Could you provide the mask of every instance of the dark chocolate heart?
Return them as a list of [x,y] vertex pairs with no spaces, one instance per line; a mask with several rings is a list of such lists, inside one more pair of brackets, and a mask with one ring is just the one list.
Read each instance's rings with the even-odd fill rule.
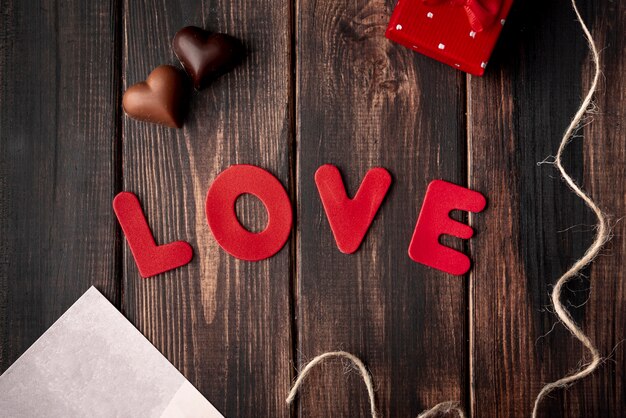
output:
[[245,53],[243,46],[239,40],[226,34],[208,32],[198,27],[189,26],[177,31],[172,43],[173,50],[184,68],[191,78],[196,89],[201,89],[205,87],[214,79],[233,69],[242,59]]
[[127,115],[138,120],[161,124],[176,128],[181,128],[183,123],[188,99],[189,87],[182,72],[175,67],[168,65],[161,65],[152,71],[146,80],[136,84],[127,89],[123,97],[123,108]]

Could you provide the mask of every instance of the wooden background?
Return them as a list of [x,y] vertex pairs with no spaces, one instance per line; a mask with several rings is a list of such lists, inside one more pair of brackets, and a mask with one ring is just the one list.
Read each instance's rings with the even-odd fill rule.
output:
[[[383,34],[395,0],[56,0],[0,0],[0,373],[9,367],[92,283],[103,292],[226,417],[368,417],[367,397],[361,379],[336,360],[314,371],[292,408],[283,402],[298,368],[317,354],[343,348],[363,358],[375,378],[378,407],[385,417],[410,417],[443,400],[459,400],[472,417],[525,417],[542,385],[576,368],[584,351],[555,320],[547,297],[553,283],[592,240],[594,219],[549,166],[536,164],[556,152],[558,141],[591,78],[588,50],[568,1],[516,1],[484,78],[470,77],[387,41]],[[558,391],[541,407],[541,417],[623,417],[626,413],[626,288],[621,263],[626,252],[626,153],[626,6],[625,2],[580,0],[580,8],[602,51],[603,74],[594,120],[568,148],[565,160],[568,169],[612,217],[614,237],[601,256],[563,296],[574,316],[608,358],[595,374],[565,391]],[[204,199],[212,178],[235,162],[265,166],[283,182],[294,202],[296,227],[288,244],[276,257],[257,263],[242,262],[227,255],[212,238],[204,214]],[[173,130],[131,120],[121,113],[121,93],[161,63],[176,63],[169,44],[177,29],[191,24],[235,35],[245,41],[249,54],[242,65],[193,98],[186,128]],[[471,253],[476,267],[464,278],[453,277],[412,262],[406,253],[427,183],[438,177],[481,191],[489,197],[488,210],[467,219],[479,232],[472,241],[445,240]],[[326,162],[338,165],[352,193],[369,167],[385,166],[395,178],[392,188],[359,252],[344,256],[336,248],[312,179],[316,168]],[[112,198],[123,189],[138,194],[158,243],[184,238],[194,246],[195,258],[189,266],[142,281],[111,210]],[[238,210],[245,225],[261,229],[267,216],[258,200],[242,198]]]

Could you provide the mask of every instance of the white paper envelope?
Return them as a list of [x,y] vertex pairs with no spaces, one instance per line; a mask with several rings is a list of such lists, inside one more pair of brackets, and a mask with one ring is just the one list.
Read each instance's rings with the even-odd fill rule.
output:
[[23,354],[0,378],[0,416],[17,418],[24,417],[133,417],[194,417],[224,418],[147,339],[95,288],[91,288]]

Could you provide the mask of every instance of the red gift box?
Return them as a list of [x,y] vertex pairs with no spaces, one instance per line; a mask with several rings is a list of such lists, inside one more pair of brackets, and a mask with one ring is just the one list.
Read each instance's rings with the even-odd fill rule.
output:
[[512,0],[399,0],[394,10],[386,32],[386,37],[409,48],[470,74],[481,76],[484,72],[493,49],[512,4]]

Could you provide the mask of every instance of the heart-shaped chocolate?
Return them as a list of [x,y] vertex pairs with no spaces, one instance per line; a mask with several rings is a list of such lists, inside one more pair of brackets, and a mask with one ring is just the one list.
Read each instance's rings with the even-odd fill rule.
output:
[[208,32],[198,27],[188,26],[178,31],[173,39],[172,48],[184,68],[191,78],[196,89],[201,89],[207,86],[209,82],[231,70],[241,61],[245,53],[244,47],[238,39],[225,34]]
[[168,65],[161,65],[153,70],[145,81],[136,84],[127,89],[123,97],[122,106],[127,115],[135,119],[164,125],[176,128],[182,127],[187,106],[189,87],[182,72],[175,67]]

